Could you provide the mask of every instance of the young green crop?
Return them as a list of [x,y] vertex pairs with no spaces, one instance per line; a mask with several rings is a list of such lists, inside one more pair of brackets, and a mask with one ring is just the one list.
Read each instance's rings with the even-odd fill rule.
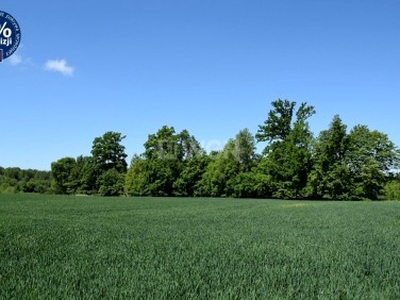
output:
[[400,295],[400,209],[400,203],[346,202],[322,202],[259,200],[139,198],[114,198],[20,195],[0,195],[0,299],[54,298],[59,299],[205,299],[398,299]]

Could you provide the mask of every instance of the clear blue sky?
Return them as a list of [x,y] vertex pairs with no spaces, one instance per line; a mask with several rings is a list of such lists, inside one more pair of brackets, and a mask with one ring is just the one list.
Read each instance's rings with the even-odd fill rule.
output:
[[391,140],[400,146],[400,0],[251,0],[216,0],[76,1],[27,1],[1,0],[0,9],[16,17],[22,31],[22,41],[17,53],[0,64],[0,166],[6,167],[15,166],[49,170],[51,162],[66,156],[89,155],[93,139],[108,131],[118,131],[128,136],[123,143],[130,158],[134,153],[141,153],[148,134],[154,133],[163,125],[174,126],[177,130],[188,129],[207,149],[232,138],[241,129],[248,128],[254,133],[266,118],[271,102],[279,98],[308,103],[316,107],[317,113],[310,121],[311,128],[317,134],[328,126],[334,114],[339,114],[348,126],[363,124],[388,134]]

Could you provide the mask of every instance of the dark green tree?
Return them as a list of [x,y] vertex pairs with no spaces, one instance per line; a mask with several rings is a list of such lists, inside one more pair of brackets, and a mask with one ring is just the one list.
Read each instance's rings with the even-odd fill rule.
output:
[[125,179],[125,194],[133,196],[150,196],[149,185],[150,181],[148,177],[147,166],[147,160],[142,157],[143,156],[135,155],[133,157]]
[[255,138],[247,128],[245,128],[238,133],[233,141],[232,146],[234,146],[234,149],[230,149],[230,151],[234,151],[234,155],[239,165],[240,172],[250,172],[257,163],[260,157],[256,152],[256,142]]
[[76,163],[75,159],[71,157],[60,158],[58,161],[51,163],[51,171],[53,179],[53,186],[55,193],[62,194],[67,194],[70,192],[71,180],[71,175],[72,171],[75,167]]
[[390,170],[398,168],[399,157],[399,153],[393,142],[389,140],[388,136],[376,130],[372,131],[365,125],[356,125],[350,132],[348,136],[349,142],[349,149],[348,156],[346,160],[351,172],[353,179],[353,193],[356,198],[377,200],[383,194],[383,190],[388,174]]
[[163,126],[162,128],[157,131],[157,133],[148,135],[148,140],[144,143],[145,151],[143,155],[146,159],[151,160],[157,160],[155,159],[164,160],[177,160],[180,155],[177,143],[178,138],[174,127]]
[[183,197],[191,197],[195,196],[198,188],[198,184],[206,170],[207,167],[210,161],[209,157],[205,153],[200,155],[194,156],[186,160],[183,165],[182,170],[179,175],[179,176],[173,184],[174,195]]
[[385,183],[384,190],[384,199],[387,200],[395,200],[400,201],[400,182],[397,178],[397,180],[393,180],[393,179]]
[[282,198],[303,198],[306,194],[306,189],[308,176],[312,166],[311,155],[311,150],[313,139],[313,135],[309,128],[308,120],[315,112],[315,107],[302,103],[296,111],[296,102],[279,99],[271,103],[273,108],[269,111],[267,120],[260,126],[256,136],[258,142],[268,142],[263,152],[264,154],[263,160],[264,174],[268,176],[273,197]]
[[[276,142],[288,140],[287,139],[292,130],[292,123],[296,102],[290,102],[292,101],[278,99],[278,100],[271,102],[273,109],[269,110],[268,117],[262,126],[261,124],[255,138],[260,142],[268,142],[270,146],[274,145]],[[270,147],[265,148],[267,153]]]
[[179,176],[182,169],[183,149],[183,145],[178,145],[178,135],[173,127],[164,126],[156,132],[158,133],[148,135],[148,140],[144,143],[145,151],[143,155],[146,161],[145,168],[146,174],[144,175],[147,180],[147,186],[148,194],[152,196],[173,196],[173,185]]
[[80,194],[97,194],[100,186],[98,180],[102,173],[100,166],[96,164],[95,160],[90,156],[80,156],[76,158],[76,162],[75,166],[72,170],[70,180],[70,187],[71,191],[75,191],[75,193]]
[[179,133],[175,131],[174,127],[163,126],[154,134],[150,134],[144,145],[145,149],[144,153],[139,156],[134,156],[127,174],[125,185],[125,191],[130,195],[169,196],[193,196],[195,181],[199,178],[204,171],[203,169],[205,152],[201,147],[198,141],[185,130]]
[[0,168],[0,192],[13,193],[17,192],[32,193],[51,193],[51,189],[52,179],[51,172],[47,171],[43,171],[32,169],[8,168]]
[[116,169],[112,168],[102,173],[102,174],[99,179],[99,185],[100,187],[98,193],[101,196],[119,196],[123,195],[124,187],[125,175],[126,174],[118,172]]
[[314,153],[314,166],[309,180],[310,194],[315,198],[342,200],[356,200],[367,199],[378,200],[384,193],[384,188],[389,172],[393,169],[398,168],[399,158],[399,152],[394,143],[389,140],[388,136],[378,131],[371,131],[366,125],[357,125],[347,134],[347,127],[337,114],[333,119],[329,129],[321,132],[315,144]]
[[330,125],[329,129],[322,131],[316,141],[313,155],[314,161],[313,169],[310,176],[309,183],[311,197],[316,198],[340,200],[345,200],[350,198],[352,194],[353,178],[346,160],[349,152],[349,139],[347,133],[347,127],[338,115],[335,115]]
[[123,136],[121,133],[109,131],[100,137],[96,137],[93,142],[91,153],[93,157],[94,161],[99,167],[102,171],[106,171],[110,169],[114,169],[120,173],[126,173],[127,167],[125,148],[121,143],[126,136]]
[[[250,193],[238,190],[238,182],[240,178],[247,178],[252,175],[246,173],[252,173],[252,168],[256,165],[258,158],[256,153],[255,140],[254,136],[250,133],[248,129],[244,129],[239,132],[234,139],[230,139],[225,145],[223,150],[211,156],[210,161],[202,177],[197,186],[196,194],[204,196],[221,197],[219,196],[226,197],[236,196],[240,197]],[[247,185],[242,185],[243,189],[252,189]]]
[[[92,165],[87,165],[85,170],[87,177],[85,181],[90,183],[88,188],[96,188],[99,194],[106,196],[113,196],[124,193],[124,181],[121,179],[127,170],[125,147],[121,143],[125,137],[121,133],[109,131],[102,136],[94,139],[91,153],[92,155]],[[95,176],[96,182],[92,182]],[[116,178],[111,178],[114,174]]]

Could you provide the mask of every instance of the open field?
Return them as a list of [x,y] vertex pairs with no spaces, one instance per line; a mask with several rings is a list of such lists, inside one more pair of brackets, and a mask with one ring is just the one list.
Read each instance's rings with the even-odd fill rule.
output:
[[400,299],[400,202],[318,202],[262,200],[201,199],[112,198],[29,195],[0,195],[0,299],[7,299],[101,299],[179,299],[391,299]]

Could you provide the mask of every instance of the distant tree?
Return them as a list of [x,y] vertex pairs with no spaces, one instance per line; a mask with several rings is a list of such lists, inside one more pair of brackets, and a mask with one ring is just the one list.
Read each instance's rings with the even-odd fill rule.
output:
[[209,163],[201,179],[197,184],[196,195],[200,196],[213,197],[225,197],[229,196],[228,185],[228,181],[235,177],[239,172],[239,166],[232,152],[228,150],[232,145],[231,143],[227,143],[230,145],[226,145],[223,151],[220,151]]
[[143,156],[145,159],[145,170],[146,174],[144,175],[147,180],[147,191],[150,196],[173,196],[173,185],[179,176],[182,168],[183,151],[184,147],[182,143],[178,143],[179,136],[173,127],[163,126],[154,134],[150,134],[144,145],[145,149]]
[[177,149],[177,135],[174,127],[163,126],[162,128],[157,131],[157,133],[149,135],[147,140],[144,145],[145,151],[143,155],[146,159],[151,160],[158,160],[156,159],[165,160],[177,160],[180,154],[178,153],[179,149]]
[[[124,183],[122,179],[127,170],[127,166],[125,148],[121,143],[125,137],[121,133],[109,131],[102,136],[94,139],[91,153],[92,155],[92,160],[89,164],[85,166],[86,177],[84,181],[88,186],[84,188],[95,188],[100,195],[109,196],[114,196],[118,194],[122,194],[124,189]],[[115,176],[115,179],[110,177]]]
[[383,193],[384,185],[387,180],[387,176],[390,170],[398,168],[399,164],[399,152],[394,143],[390,141],[387,135],[378,131],[371,131],[366,125],[356,125],[350,132],[348,136],[349,142],[349,149],[348,156],[346,160],[353,178],[354,185],[352,192],[356,198],[377,200]]
[[149,190],[149,186],[150,181],[148,177],[149,175],[147,171],[147,161],[143,157],[135,154],[131,161],[131,163],[126,176],[125,183],[125,187],[124,189],[126,194],[133,196],[149,196],[150,194]]
[[4,171],[4,176],[9,179],[18,181],[22,180],[22,172],[21,168],[17,167],[12,167],[10,168],[6,168]]
[[258,161],[260,156],[256,152],[256,142],[255,138],[247,128],[246,128],[238,132],[233,142],[234,149],[229,150],[234,152],[235,157],[239,165],[240,172],[247,172],[251,171]]
[[182,170],[177,178],[173,184],[173,190],[175,196],[180,196],[191,197],[196,195],[196,191],[198,188],[198,184],[206,170],[207,167],[210,161],[209,157],[205,154],[201,154],[190,158],[184,163]]
[[230,196],[237,198],[269,198],[272,196],[270,188],[270,180],[269,176],[257,171],[255,168],[254,170],[246,172],[241,172],[236,176],[227,184],[231,186],[231,192]]
[[217,197],[228,197],[243,194],[236,189],[239,178],[245,177],[247,175],[238,175],[243,173],[250,172],[255,165],[258,158],[256,154],[255,141],[254,137],[247,128],[239,132],[234,139],[230,139],[225,145],[223,150],[212,155],[209,163],[200,181],[198,182],[196,192],[197,195]]
[[387,182],[384,187],[384,199],[387,200],[395,200],[400,201],[400,181],[398,180],[391,180]]
[[68,194],[71,182],[71,173],[75,166],[76,162],[75,158],[69,157],[59,159],[58,161],[51,163],[51,171],[53,179],[53,186],[56,193],[61,194]]
[[[86,194],[99,194],[107,196],[111,195],[115,195],[123,193],[124,187],[124,175],[127,169],[125,158],[128,156],[124,153],[125,147],[120,143],[125,137],[119,133],[109,131],[102,136],[94,138],[91,154],[93,156],[79,156],[75,159],[70,157],[63,158],[57,161],[52,163],[53,187],[56,193],[67,194],[81,193]],[[115,176],[115,178],[110,177]]]
[[256,136],[258,142],[267,142],[267,145],[263,151],[264,155],[263,159],[264,173],[269,178],[273,197],[282,198],[303,198],[306,194],[306,189],[308,177],[312,165],[311,156],[311,148],[313,140],[313,135],[309,128],[308,118],[315,114],[315,107],[302,103],[296,111],[296,102],[279,99],[271,103],[273,108],[269,111],[267,120],[260,126]]
[[177,156],[180,166],[180,172],[173,184],[173,194],[176,196],[182,196],[191,197],[195,195],[197,184],[200,180],[207,167],[209,160],[204,149],[200,145],[196,138],[190,134],[187,130],[184,130],[177,135]]
[[103,173],[102,174],[99,179],[99,183],[100,187],[98,193],[101,196],[119,196],[123,194],[124,188],[125,174],[119,172],[115,169],[113,168],[108,170]]
[[370,131],[368,127],[364,125],[357,125],[347,134],[347,127],[337,114],[333,119],[329,129],[321,132],[315,144],[314,153],[314,166],[310,176],[309,185],[312,197],[316,198],[342,200],[358,200],[365,199],[378,200],[384,193],[384,188],[390,170],[398,168],[400,157],[399,152],[394,143],[389,140],[388,136],[378,131]]
[[102,171],[106,171],[111,169],[115,169],[118,173],[125,173],[127,169],[126,157],[125,148],[121,143],[126,136],[122,136],[121,133],[109,131],[102,136],[94,139],[92,148],[91,153],[93,157],[94,161],[99,167]]
[[33,169],[27,169],[25,170],[21,170],[20,174],[21,180],[19,181],[19,185],[18,189],[22,192],[27,193],[49,193],[51,185],[51,173],[47,171],[41,171]]
[[349,199],[351,196],[353,178],[346,160],[349,150],[349,139],[347,135],[347,127],[338,115],[335,115],[330,125],[329,129],[322,131],[316,141],[313,155],[314,161],[313,169],[309,177],[310,196],[314,198],[341,200]]
[[200,144],[193,135],[192,135],[185,129],[176,135],[175,140],[176,138],[176,144],[175,148],[176,156],[177,160],[183,162],[187,162],[194,158],[205,155],[205,151]]
[[271,102],[273,109],[269,110],[268,117],[262,126],[261,124],[255,138],[260,142],[268,142],[270,146],[265,149],[265,151],[268,152],[272,146],[278,142],[287,140],[288,137],[292,130],[292,121],[296,102],[290,102],[292,101],[278,99],[278,100]]
[[169,196],[189,196],[193,195],[195,181],[203,174],[204,158],[205,152],[201,147],[198,141],[185,130],[179,133],[175,131],[174,127],[163,126],[154,134],[150,134],[147,141],[144,144],[145,150],[143,154],[139,156],[134,156],[127,174],[125,185],[125,191],[130,195]]
[[98,180],[102,173],[99,165],[95,161],[93,157],[89,156],[78,156],[76,159],[76,163],[74,167],[71,172],[70,179],[69,187],[70,193],[85,194],[97,194],[100,186]]
[[36,193],[51,193],[51,173],[48,171],[41,171],[33,169],[7,168],[0,168],[0,192],[6,192],[8,193],[13,192]]

